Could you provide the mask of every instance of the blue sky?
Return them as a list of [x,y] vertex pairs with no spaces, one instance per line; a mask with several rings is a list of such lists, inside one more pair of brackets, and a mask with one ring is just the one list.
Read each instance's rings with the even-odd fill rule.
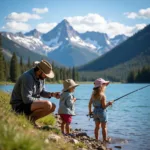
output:
[[94,31],[107,33],[111,37],[112,37],[118,34],[122,34],[131,35],[144,27],[150,23],[150,0],[6,0],[1,2],[0,17],[1,18],[0,23],[0,31],[20,32],[26,32],[31,30],[35,28],[44,33],[48,32],[50,30],[54,27],[65,18],[66,18],[73,27],[73,28],[79,32]]

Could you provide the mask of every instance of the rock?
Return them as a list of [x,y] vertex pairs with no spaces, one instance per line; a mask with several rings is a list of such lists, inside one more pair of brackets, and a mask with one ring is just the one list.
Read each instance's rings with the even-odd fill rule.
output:
[[75,139],[71,139],[70,142],[74,144],[78,144],[79,142],[79,141]]
[[48,139],[54,141],[54,142],[58,142],[61,138],[60,136],[54,134],[50,134],[48,137]]
[[75,135],[78,137],[81,136],[87,136],[88,137],[86,132],[82,132]]
[[107,150],[106,147],[105,147],[102,145],[98,147],[97,150]]
[[45,139],[44,143],[47,144],[49,143],[49,139]]
[[83,129],[75,129],[75,131],[81,131]]
[[119,146],[113,146],[116,148],[120,148],[121,149],[123,147]]

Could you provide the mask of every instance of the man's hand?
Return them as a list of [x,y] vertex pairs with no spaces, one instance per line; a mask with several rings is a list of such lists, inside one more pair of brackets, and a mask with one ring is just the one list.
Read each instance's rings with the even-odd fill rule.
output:
[[53,92],[53,97],[57,98],[55,99],[60,99],[60,92],[55,92],[54,94]]

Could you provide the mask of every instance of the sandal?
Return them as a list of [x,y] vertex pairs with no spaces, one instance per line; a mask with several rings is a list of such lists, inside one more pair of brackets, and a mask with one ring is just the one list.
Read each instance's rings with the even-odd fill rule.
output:
[[34,128],[37,129],[42,129],[42,126],[35,124],[34,123]]
[[111,138],[110,137],[106,137],[108,138],[102,142],[106,143],[110,143],[111,142]]

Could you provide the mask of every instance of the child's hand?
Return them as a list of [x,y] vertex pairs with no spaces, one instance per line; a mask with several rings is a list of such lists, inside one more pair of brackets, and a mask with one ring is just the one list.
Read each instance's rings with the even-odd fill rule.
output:
[[111,105],[111,107],[114,101],[110,101],[109,100],[108,105]]
[[92,110],[90,113],[89,111],[89,115],[92,115],[93,114]]
[[91,112],[93,111],[89,112],[88,116],[91,118],[93,118],[93,112]]
[[55,97],[57,99],[61,98],[60,97],[60,92],[55,92],[54,94],[53,92],[53,97]]
[[73,98],[74,103],[76,100],[76,98]]

